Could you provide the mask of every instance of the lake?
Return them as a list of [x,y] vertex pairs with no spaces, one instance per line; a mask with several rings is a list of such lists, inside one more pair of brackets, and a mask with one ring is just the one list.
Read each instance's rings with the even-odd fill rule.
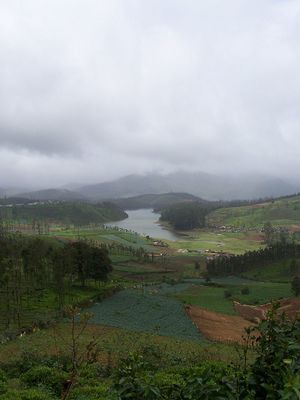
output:
[[139,210],[126,210],[127,215],[128,213],[128,218],[124,220],[108,223],[105,224],[108,226],[116,226],[120,228],[131,230],[146,236],[149,235],[150,237],[174,241],[180,239],[180,236],[158,224],[160,214],[152,212],[152,209],[141,209]]

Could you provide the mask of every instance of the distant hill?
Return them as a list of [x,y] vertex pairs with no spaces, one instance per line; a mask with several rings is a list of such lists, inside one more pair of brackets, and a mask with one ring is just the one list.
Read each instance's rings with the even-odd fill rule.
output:
[[158,211],[165,207],[169,206],[173,204],[184,202],[201,201],[203,202],[203,200],[195,196],[185,193],[174,193],[170,193],[156,194],[148,194],[132,197],[112,200],[113,203],[117,205],[121,208],[125,210],[131,210],[147,208],[152,208]]
[[41,190],[24,193],[19,193],[18,197],[30,199],[34,200],[45,201],[49,200],[56,201],[76,201],[81,200],[79,201],[87,200],[87,199],[83,194],[73,191],[66,189],[44,189],[46,190]]
[[9,186],[11,187],[3,186],[1,187],[0,188],[0,198],[16,196],[20,197],[19,194],[20,193],[27,191],[32,190],[32,188],[19,187]]
[[129,175],[113,181],[79,187],[77,191],[83,195],[94,200],[112,199],[133,197],[151,193],[154,194],[160,194],[170,192],[180,192],[189,193],[195,196],[210,200],[254,199],[256,198],[275,197],[291,194],[299,191],[299,188],[279,178],[260,175],[248,175],[236,177],[216,175],[199,172],[195,173],[187,172],[179,172],[166,175],[153,174],[145,175]]
[[120,220],[127,218],[129,216],[115,204],[107,203],[92,204],[81,202],[41,202],[36,204],[31,204],[17,205],[10,207],[0,206],[0,218],[10,220],[30,222],[34,220],[46,220],[50,222],[54,222],[66,224],[84,225],[91,223],[102,223]]
[[207,218],[207,222],[211,225],[220,225],[240,227],[262,227],[264,223],[269,222],[275,226],[283,226],[287,227],[296,226],[300,227],[300,195],[294,195],[280,198],[256,204],[238,207],[231,207],[221,208],[210,213]]

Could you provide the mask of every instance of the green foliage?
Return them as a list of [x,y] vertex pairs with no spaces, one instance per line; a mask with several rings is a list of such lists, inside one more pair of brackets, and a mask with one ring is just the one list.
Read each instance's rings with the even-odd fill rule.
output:
[[112,268],[107,249],[99,247],[87,242],[79,241],[71,243],[60,243],[52,239],[14,235],[1,236],[0,241],[0,330],[7,332],[11,331],[16,333],[29,329],[30,326],[45,327],[52,323],[55,316],[60,314],[65,304],[76,303],[78,291],[75,287],[79,280],[83,287],[87,280],[93,280],[93,289],[83,297],[90,297],[104,289],[95,289],[95,282],[105,281]]
[[269,314],[268,319],[260,324],[259,329],[260,335],[257,340],[257,348],[258,356],[251,370],[251,385],[256,394],[256,399],[298,399],[300,391],[300,360],[299,356],[300,346],[300,320],[292,323],[285,320],[284,316],[281,318],[276,317],[276,306]]
[[92,323],[121,327],[132,330],[147,332],[189,340],[197,340],[201,339],[201,335],[186,314],[181,303],[177,300],[165,295],[174,293],[173,294],[189,286],[188,284],[174,285],[163,284],[162,285],[146,287],[141,285],[135,289],[127,289],[116,293],[113,297],[106,299],[102,302],[93,306],[90,310],[93,314]]
[[42,389],[38,389],[32,388],[31,389],[25,390],[10,390],[5,393],[6,394],[0,395],[0,400],[58,400],[59,398],[53,395]]
[[4,394],[2,393],[6,392],[7,388],[7,379],[6,375],[3,370],[0,369],[0,394]]
[[208,213],[212,210],[212,206],[210,206],[206,203],[194,202],[186,202],[173,205],[162,210],[160,220],[169,222],[175,229],[182,230],[188,230],[196,228],[200,228],[205,226],[205,218]]
[[249,295],[250,294],[250,290],[248,286],[246,286],[241,289],[241,294],[244,295]]
[[271,223],[274,227],[295,225],[300,223],[300,196],[292,196],[275,200],[262,202],[260,204],[248,205],[237,207],[221,208],[212,212],[208,217],[208,223],[211,225],[222,225],[238,227],[247,227],[262,228],[266,223],[270,224]]
[[29,387],[36,387],[41,386],[53,391],[54,394],[60,395],[63,387],[63,383],[67,380],[68,376],[67,373],[57,369],[44,366],[35,366],[27,371],[21,376],[21,380]]
[[232,297],[232,293],[228,290],[225,290],[224,292],[224,296],[225,298],[229,298]]
[[[33,205],[27,204],[20,206],[15,205],[9,209],[11,215],[7,215],[7,208],[0,208],[0,218],[17,221],[25,221],[30,222],[45,221],[58,222],[67,224],[82,225],[93,223],[101,223],[123,219],[127,217],[126,213],[115,205],[110,203],[105,203],[93,204],[81,202],[42,202]],[[2,215],[4,211],[6,213]]]
[[211,276],[221,276],[242,274],[248,271],[259,267],[263,268],[267,263],[267,265],[275,261],[282,260],[288,260],[297,257],[300,253],[300,244],[284,242],[277,242],[271,246],[255,251],[248,251],[243,254],[238,255],[222,256],[215,258],[208,259],[206,265],[208,274]]
[[[188,400],[216,399],[223,400],[245,399],[252,400],[263,400],[267,399],[278,400],[283,399],[298,400],[300,391],[300,360],[299,356],[300,344],[300,321],[293,323],[277,318],[274,309],[269,315],[268,319],[261,324],[258,328],[259,335],[257,336],[255,348],[257,352],[257,358],[253,365],[248,365],[243,358],[238,365],[228,365],[218,362],[207,362],[191,368],[178,368],[171,370],[157,371],[149,366],[146,359],[140,355],[132,354],[121,363],[114,377],[115,385],[120,400],[129,398],[133,399]],[[249,337],[254,339],[252,329],[248,330]],[[240,357],[244,358],[245,354]]]
[[300,294],[300,278],[299,276],[295,276],[292,280],[291,284],[291,288],[295,296],[299,296]]
[[81,386],[75,387],[72,391],[67,400],[117,400],[117,394],[107,385],[98,382],[96,383],[86,384]]

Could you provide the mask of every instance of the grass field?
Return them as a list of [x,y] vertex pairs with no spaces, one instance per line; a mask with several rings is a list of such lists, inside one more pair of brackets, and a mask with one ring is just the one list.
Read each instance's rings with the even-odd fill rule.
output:
[[[285,260],[280,260],[268,265],[265,265],[259,268],[255,268],[243,273],[243,277],[247,278],[261,281],[284,282],[291,283],[292,277],[290,266],[293,259],[287,259]],[[297,264],[300,265],[300,259],[297,259]],[[298,268],[298,274],[300,271],[299,266]]]
[[[81,350],[89,343],[96,338],[99,351],[98,357],[104,367],[107,364],[112,361],[114,363],[123,357],[127,357],[129,352],[137,351],[141,353],[144,351],[151,351],[158,352],[163,359],[166,367],[170,365],[175,366],[179,363],[183,365],[208,360],[222,360],[229,363],[238,360],[234,345],[195,340],[186,340],[140,332],[113,327],[96,325],[88,325],[80,339]],[[34,359],[36,357],[45,357],[53,355],[69,355],[68,345],[71,339],[71,325],[67,323],[61,323],[60,325],[45,330],[41,330],[5,344],[0,344],[0,368],[2,363],[13,363],[19,360],[25,355]]]
[[248,250],[256,250],[264,246],[263,242],[263,237],[257,234],[253,234],[253,232],[244,232],[234,233],[226,232],[222,233],[205,231],[191,231],[185,240],[179,240],[175,242],[168,242],[171,249],[179,250],[180,249],[186,249],[192,251],[200,251],[202,252],[206,250],[221,251],[236,254],[241,254]]
[[71,228],[69,229],[62,229],[58,227],[56,229],[52,229],[50,233],[51,235],[59,238],[78,239],[86,239],[93,240],[98,242],[107,243],[115,243],[136,249],[143,248],[148,251],[155,251],[155,247],[151,245],[152,241],[142,236],[135,233],[123,231],[120,229],[99,227],[97,228],[84,228],[82,227],[78,229]]
[[270,222],[275,226],[300,226],[300,196],[293,196],[295,197],[286,198],[249,206],[235,207],[219,209],[209,214],[207,220],[210,225],[223,225],[239,227],[262,227],[265,222]]
[[[22,297],[22,311],[20,314],[20,326],[23,328],[27,328],[31,326],[46,323],[60,315],[57,305],[57,294],[51,289],[40,290],[36,295],[24,293]],[[65,304],[78,304],[87,302],[89,299],[103,295],[105,291],[109,290],[115,285],[111,283],[104,284],[100,287],[94,283],[94,281],[87,282],[87,287],[75,286],[69,287],[65,294]],[[5,293],[0,293],[0,332],[6,329],[7,323],[6,317],[7,311],[4,307],[5,302],[1,301],[1,296],[5,296]],[[12,330],[17,329],[16,323],[13,325],[11,321],[8,329]]]
[[[230,277],[226,278],[213,279],[214,282],[222,286],[223,287],[205,286],[194,285],[186,290],[176,294],[176,297],[185,303],[199,306],[211,311],[232,315],[236,314],[235,313],[232,302],[233,299],[245,304],[263,304],[272,300],[292,296],[291,287],[289,283],[262,282],[234,277]],[[241,290],[247,286],[249,289],[249,294],[242,294]],[[224,291],[226,290],[231,293],[231,297],[225,299]]]

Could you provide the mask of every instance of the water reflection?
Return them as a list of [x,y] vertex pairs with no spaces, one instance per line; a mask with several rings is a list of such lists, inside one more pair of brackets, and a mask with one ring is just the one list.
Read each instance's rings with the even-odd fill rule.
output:
[[131,230],[143,235],[161,239],[172,240],[174,241],[180,239],[180,236],[161,226],[158,222],[160,215],[159,213],[155,213],[150,209],[141,209],[139,210],[130,210],[126,211],[128,218],[124,220],[115,222],[107,223],[106,226],[116,226],[120,228]]

